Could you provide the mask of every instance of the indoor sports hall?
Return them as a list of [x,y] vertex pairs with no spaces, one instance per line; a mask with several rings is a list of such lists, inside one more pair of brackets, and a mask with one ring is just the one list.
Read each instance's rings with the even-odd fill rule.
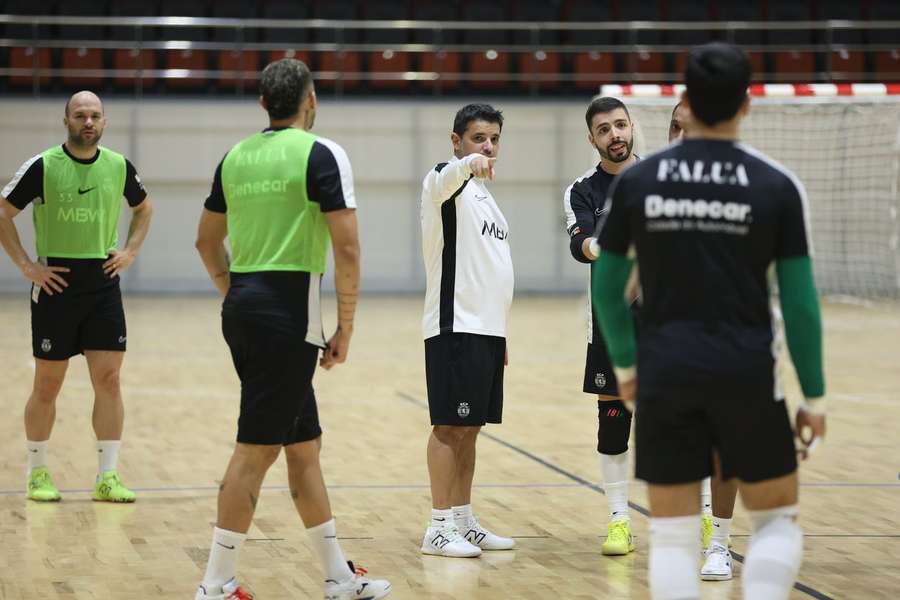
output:
[[[313,132],[341,144],[352,163],[362,260],[359,304],[347,362],[314,376],[323,436],[321,460],[343,552],[371,573],[390,580],[396,600],[648,599],[649,507],[644,482],[630,483],[631,522],[637,549],[624,557],[600,554],[608,514],[597,459],[596,396],[582,392],[589,268],[571,258],[562,196],[571,182],[598,163],[597,153],[587,140],[584,111],[594,95],[615,96],[627,104],[634,125],[636,154],[644,157],[664,147],[689,48],[714,39],[735,42],[747,50],[754,69],[750,112],[741,129],[742,140],[791,169],[807,188],[816,283],[822,307],[828,422],[827,438],[799,468],[803,561],[790,599],[900,599],[900,145],[900,5],[894,0],[159,0],[0,1],[0,186],[6,186],[27,159],[65,141],[65,100],[81,89],[101,97],[107,122],[102,144],[132,161],[154,203],[153,223],[139,256],[120,281],[128,325],[128,348],[120,378],[126,418],[119,467],[138,500],[124,505],[92,501],[95,466],[91,379],[83,357],[73,356],[57,401],[56,422],[46,452],[62,502],[26,500],[26,453],[23,417],[35,374],[29,310],[30,284],[4,252],[0,263],[0,600],[117,600],[125,598],[191,599],[207,563],[219,485],[235,441],[241,387],[220,327],[221,302],[195,249],[198,222],[219,161],[236,142],[268,126],[257,96],[264,65],[284,57],[302,59],[312,70],[319,105]],[[456,110],[470,102],[488,102],[503,112],[504,124],[491,192],[507,218],[516,294],[510,311],[503,423],[485,427],[480,436],[473,502],[482,520],[516,540],[516,549],[470,559],[427,556],[418,551],[432,504],[425,458],[430,425],[421,327],[425,287],[419,205],[424,175],[451,156],[450,132]],[[260,600],[321,598],[321,571],[293,505],[283,458],[266,476],[237,570],[242,584]],[[701,582],[702,599],[738,599],[751,525],[739,497],[731,533],[734,579]],[[330,335],[337,321],[332,266],[321,283],[324,330]],[[15,219],[22,246],[36,258],[31,207]],[[792,416],[803,396],[785,350],[786,399]],[[129,213],[123,201],[119,243],[127,238]]]

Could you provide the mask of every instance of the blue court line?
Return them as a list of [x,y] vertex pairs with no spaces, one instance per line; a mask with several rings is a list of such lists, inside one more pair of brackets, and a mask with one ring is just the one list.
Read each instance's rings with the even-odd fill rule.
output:
[[[578,476],[524,449],[482,430],[479,435],[487,438],[579,484],[601,494],[605,495],[602,487]],[[833,598],[800,582],[796,582],[793,588],[819,600],[834,600]],[[397,395],[402,399],[420,408],[428,409],[426,403],[415,397],[398,390]],[[641,514],[649,518],[650,514],[648,509],[629,500],[629,507]],[[731,553],[738,562],[744,564],[744,556],[732,551]]]

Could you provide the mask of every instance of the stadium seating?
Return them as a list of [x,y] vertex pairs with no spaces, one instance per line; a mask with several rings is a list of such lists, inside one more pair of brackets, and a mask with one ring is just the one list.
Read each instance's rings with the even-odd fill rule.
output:
[[[490,46],[509,45],[510,38],[507,31],[487,29],[467,29],[462,32],[463,44],[487,46],[485,50],[467,53],[469,84],[473,89],[507,89],[511,87],[508,79],[512,60],[511,54],[507,51],[494,49]],[[478,15],[478,20],[483,22],[502,21],[506,19],[506,12],[500,3],[486,3],[473,0],[463,6],[464,15]]]
[[[895,49],[887,50],[878,50],[874,52],[874,71],[877,78],[886,81],[900,81],[900,32],[896,29],[879,29],[868,31],[868,42],[875,44],[893,45]],[[878,21],[891,20],[900,20],[900,4],[894,0],[871,0],[869,19]]]
[[[560,53],[541,49],[537,51],[517,53],[517,69],[520,77],[519,86],[524,89],[546,89],[558,87],[561,83],[550,78],[562,71],[562,59]],[[560,20],[560,6],[551,0],[520,0],[514,8],[513,16],[517,21],[548,22]],[[513,42],[518,45],[538,44],[541,46],[560,45],[561,37],[559,30],[542,29],[534,31],[517,31],[513,33]]]
[[[311,54],[307,51],[298,49],[311,41],[308,28],[274,28],[270,27],[263,30],[261,41],[266,43],[290,45],[287,49],[266,51],[263,62],[266,64],[282,58],[295,58],[304,62],[312,69],[316,68],[311,62]],[[309,4],[293,0],[269,0],[262,5],[261,18],[270,19],[300,20],[309,18],[311,9]]]
[[[354,90],[360,87],[362,82],[357,76],[348,74],[358,74],[363,72],[361,55],[357,52],[338,49],[318,54],[318,70],[320,74],[317,87],[324,89]],[[360,18],[360,3],[356,0],[320,0],[313,5],[313,17],[318,19],[341,20],[354,20]],[[360,39],[359,30],[337,27],[326,29],[321,29],[314,32],[315,42],[336,44],[347,43],[358,43]]]
[[[714,17],[721,21],[763,21],[763,15],[760,2],[751,1],[747,2],[726,0],[719,0],[713,7]],[[721,39],[726,39],[742,45],[748,45],[759,46],[765,43],[764,32],[757,30],[736,30],[727,35],[723,35]],[[764,81],[768,72],[764,53],[751,51],[748,52],[755,79]]]
[[[641,50],[624,55],[624,71],[633,73],[650,74],[659,74],[665,71],[665,56],[661,53]],[[641,2],[630,1],[620,2],[620,20],[627,21],[661,21],[661,11],[657,0],[645,0]],[[622,31],[623,38],[620,43],[641,45],[660,44],[663,40],[662,33],[657,30]]]
[[[113,68],[120,71],[135,70],[153,70],[157,68],[157,58],[155,50],[143,49],[132,47],[113,50]],[[148,3],[142,0],[118,0],[111,5],[111,15],[125,17],[148,17],[157,16],[154,3]],[[143,42],[156,40],[158,36],[156,28],[150,27],[135,28],[129,27],[111,27],[109,35],[112,40],[131,43],[139,40]],[[138,81],[134,75],[118,74],[113,77],[113,85],[118,88],[133,88]],[[140,77],[141,88],[150,89],[157,82],[156,78],[150,75]]]
[[[726,39],[752,48],[750,55],[756,81],[900,81],[900,31],[896,29],[774,29],[764,25],[756,29],[714,30],[630,29],[622,21],[715,21],[900,20],[900,0],[889,0],[569,0],[341,0],[82,0],[75,4],[55,0],[0,0],[0,13],[100,17],[178,16],[235,19],[307,19],[387,21],[411,19],[444,22],[526,22],[539,24],[531,29],[450,27],[412,29],[330,26],[325,28],[134,26],[71,24],[0,26],[0,37],[22,41],[0,48],[0,62],[18,71],[5,79],[6,90],[29,92],[35,83],[52,91],[84,87],[125,91],[135,89],[139,71],[141,88],[148,92],[255,91],[260,67],[286,55],[303,59],[317,75],[317,88],[341,93],[491,91],[497,93],[569,93],[579,90],[594,90],[602,83],[674,82],[684,70],[687,52],[652,48],[658,44],[686,48],[713,39]],[[614,28],[559,30],[540,27],[539,23],[554,22],[616,24]],[[158,68],[202,71],[191,77],[155,77]],[[32,47],[31,39],[86,42],[68,47]],[[154,50],[140,44],[163,41],[187,42],[186,48]],[[33,77],[34,69],[62,69],[62,75]],[[92,41],[113,41],[122,47],[104,50]],[[402,75],[417,71],[427,74],[416,83]],[[403,49],[409,43],[434,46],[435,50]],[[278,48],[258,50],[246,44],[272,44]],[[105,78],[85,72],[113,69]],[[360,52],[347,44],[365,44],[371,48]],[[829,50],[802,47],[830,43]],[[452,46],[461,44],[480,47],[478,51]],[[312,49],[310,44],[325,44],[327,49]],[[778,51],[766,51],[768,45],[778,45]],[[508,49],[509,44],[528,50]]]
[[[710,0],[682,0],[676,3],[669,2],[668,20],[675,21],[710,21],[712,16]],[[697,30],[673,30],[668,32],[667,43],[677,45],[692,46],[710,41],[712,37],[709,32]],[[673,73],[677,76],[684,72],[687,58],[687,52],[679,52],[674,55],[672,63]]]
[[[52,69],[52,58],[50,49],[23,45],[10,48],[9,53],[9,68],[27,71],[38,69]],[[20,15],[49,15],[54,7],[50,2],[42,3],[36,3],[31,0],[10,0],[5,6],[6,13]],[[51,37],[51,30],[49,26],[43,25],[35,27],[19,24],[6,26],[6,37],[12,39],[47,39]],[[50,83],[51,79],[49,75],[41,76],[36,80],[32,74],[17,74],[9,77],[9,84],[13,87],[32,87],[36,81],[40,85],[46,85]]]
[[[840,48],[830,52],[830,59],[829,71],[840,79],[859,80],[863,75],[866,68],[865,53],[857,50],[849,50]],[[841,0],[820,0],[818,18],[825,20],[861,20],[863,16],[860,3]],[[861,30],[834,30],[830,41],[838,45],[847,44],[857,45],[863,43],[863,35]],[[827,35],[823,41],[828,41]]]
[[[594,90],[602,83],[608,83],[614,80],[616,71],[614,54],[603,51],[581,51],[574,54],[573,63],[573,75],[576,88]],[[572,0],[563,11],[564,20],[574,23],[597,22],[604,23],[613,20],[609,0]],[[576,30],[570,32],[568,43],[577,46],[612,45],[616,39],[610,30]]]
[[[402,89],[408,85],[406,81],[402,79],[380,78],[376,75],[401,74],[411,69],[412,61],[410,54],[390,47],[406,43],[409,38],[409,30],[403,29],[369,29],[364,31],[363,38],[366,43],[386,45],[386,49],[367,53],[368,72],[376,76],[370,80],[369,85],[374,89]],[[407,3],[403,0],[369,0],[364,7],[364,17],[368,20],[377,21],[403,20],[408,18]]]
[[[207,71],[209,67],[209,55],[207,51],[201,49],[188,48],[164,51],[164,64],[166,69],[177,69]],[[206,17],[206,3],[202,0],[163,0],[160,14],[166,16]],[[208,42],[208,32],[206,27],[173,27],[161,27],[160,38],[166,40],[176,40],[190,42]],[[165,83],[168,89],[182,91],[199,91],[204,89],[208,86],[209,82],[205,75],[199,75],[183,78],[167,78]]]
[[[816,72],[815,56],[812,52],[800,50],[774,52],[772,65],[778,79],[783,80],[789,79],[802,81],[803,77]],[[807,21],[812,19],[811,8],[809,0],[781,0],[769,4],[769,12],[768,17],[770,21]],[[798,45],[808,45],[814,42],[813,32],[807,29],[787,30],[769,30],[769,43],[785,46]]]
[[[68,72],[62,76],[62,83],[68,87],[86,87],[95,88],[104,84],[104,78],[98,75],[94,76],[79,74],[72,72],[79,70],[102,70],[104,66],[104,50],[85,45],[76,47],[62,49],[61,58],[61,67]],[[60,3],[58,13],[63,16],[105,16],[107,7],[103,0],[81,0],[77,3]],[[66,40],[101,40],[105,38],[105,27],[90,25],[59,25],[58,38]]]

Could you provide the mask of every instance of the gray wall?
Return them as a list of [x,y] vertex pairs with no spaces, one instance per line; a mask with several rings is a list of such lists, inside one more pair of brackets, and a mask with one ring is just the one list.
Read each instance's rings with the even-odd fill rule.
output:
[[[267,125],[265,114],[254,101],[109,101],[105,102],[108,121],[102,144],[126,154],[135,164],[157,208],[151,233],[137,262],[123,282],[131,291],[198,291],[211,289],[193,246],[198,216],[217,162],[237,140]],[[355,176],[363,252],[363,287],[375,291],[412,291],[424,288],[419,237],[418,205],[420,182],[429,168],[450,156],[449,129],[459,102],[332,102],[321,101],[314,132],[338,141],[350,155]],[[586,142],[582,103],[550,104],[498,102],[506,117],[496,182],[491,186],[510,223],[518,290],[582,290],[586,269],[569,258],[560,201],[565,187],[594,163],[596,155]],[[0,101],[0,122],[6,142],[0,146],[0,185],[5,185],[22,162],[46,148],[65,140],[61,101]],[[0,291],[14,291],[24,286],[18,271],[5,256],[0,256]],[[25,247],[33,253],[30,208],[16,219]],[[122,240],[126,232],[128,211],[123,211]]]
[[[809,191],[817,281],[822,292],[870,297],[900,297],[900,199],[900,102],[841,99],[756,100],[741,137],[795,171]],[[138,261],[124,279],[126,290],[153,292],[212,291],[193,245],[196,223],[217,162],[236,141],[267,125],[266,115],[252,99],[242,101],[110,100],[105,104],[109,122],[102,143],[125,154],[135,163],[155,202],[156,215],[150,236]],[[429,168],[450,156],[449,132],[454,112],[464,101],[333,101],[322,99],[314,132],[338,141],[347,151],[354,167],[363,253],[363,286],[365,291],[416,292],[424,287],[419,235],[418,208],[420,182]],[[509,221],[517,291],[585,291],[587,268],[570,258],[562,208],[562,194],[571,181],[596,164],[597,155],[587,142],[583,117],[585,102],[495,101],[506,117],[496,181],[490,186]],[[0,149],[0,185],[4,185],[26,158],[64,140],[63,99],[48,101],[0,100],[0,125],[5,137]],[[637,130],[636,152],[645,153],[664,145],[672,99],[629,99]],[[6,256],[0,256],[0,291],[18,292],[28,287]],[[27,249],[33,251],[29,209],[16,220]],[[128,211],[120,234],[124,240]]]

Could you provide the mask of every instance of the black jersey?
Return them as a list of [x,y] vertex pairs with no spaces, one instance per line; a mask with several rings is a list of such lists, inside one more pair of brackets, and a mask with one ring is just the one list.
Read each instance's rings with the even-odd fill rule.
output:
[[[32,201],[43,202],[44,192],[44,168],[42,155],[38,154],[24,163],[0,194],[19,210],[24,210]],[[132,208],[142,203],[148,194],[133,164],[126,158],[126,175],[123,195]],[[100,155],[100,148],[91,159],[81,159],[73,156],[63,144],[62,149],[71,160],[83,164],[91,164],[97,161]]]
[[773,369],[773,339],[767,271],[776,259],[809,255],[805,188],[792,173],[752,148],[733,141],[685,140],[645,159],[619,176],[611,188],[609,216],[598,237],[601,248],[624,256],[635,246],[643,296],[638,344],[638,370],[642,387],[660,387],[718,381],[734,382],[757,378],[763,369]]
[[570,251],[575,260],[584,263],[592,262],[583,254],[582,246],[585,239],[593,235],[596,230],[605,222],[606,212],[605,206],[609,188],[615,176],[606,172],[598,165],[574,181],[566,190],[564,196],[564,209],[566,217],[566,228],[570,238]]
[[[606,201],[610,187],[616,176],[603,170],[601,166],[597,165],[573,182],[566,190],[564,196],[564,209],[566,217],[566,228],[570,238],[570,251],[574,259],[589,265],[592,261],[585,256],[582,248],[584,240],[596,234],[602,227],[606,220],[608,209]],[[591,344],[603,344],[603,337],[593,309],[593,299],[589,292],[587,341]],[[593,271],[590,270],[589,287],[593,277]]]

